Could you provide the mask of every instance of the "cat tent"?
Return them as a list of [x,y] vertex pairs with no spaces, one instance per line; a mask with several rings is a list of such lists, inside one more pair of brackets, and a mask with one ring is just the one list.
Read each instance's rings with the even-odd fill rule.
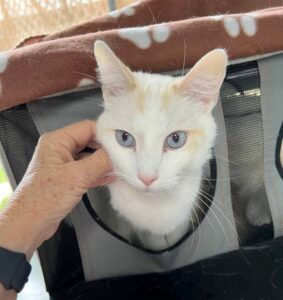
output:
[[[39,253],[47,289],[52,299],[262,299],[281,299],[283,295],[283,251],[283,149],[283,95],[282,91],[283,77],[283,0],[229,1],[145,0],[93,20],[51,35],[28,38],[14,49],[0,54],[0,149],[10,180],[14,187],[21,181],[39,137],[43,133],[83,119],[96,119],[101,112],[102,97],[96,75],[96,64],[93,53],[93,45],[96,40],[104,40],[121,59],[134,70],[181,75],[209,50],[221,47],[227,49],[230,60],[226,78],[222,86],[219,103],[214,111],[219,130],[211,161],[206,167],[206,203],[199,215],[193,231],[188,233],[172,247],[159,251],[151,251],[131,243],[121,236],[106,219],[101,218],[103,210],[108,209],[105,194],[99,190],[90,190],[83,200],[61,224],[55,235],[40,247]],[[96,205],[103,202],[105,206]]]

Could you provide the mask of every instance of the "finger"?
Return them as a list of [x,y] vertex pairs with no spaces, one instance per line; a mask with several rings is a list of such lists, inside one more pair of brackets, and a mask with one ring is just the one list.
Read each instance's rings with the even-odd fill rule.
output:
[[95,135],[96,125],[95,121],[85,120],[62,128],[49,133],[49,137],[59,145],[60,145],[67,149],[71,153],[76,153],[80,151],[85,148],[88,144],[93,142],[95,139]]
[[92,141],[91,142],[87,144],[87,147],[94,149],[98,149],[102,147],[102,145],[94,140]]
[[116,178],[115,176],[107,176],[105,177],[101,177],[94,182],[92,186],[92,188],[100,186],[108,185],[109,184],[115,182]]
[[90,156],[91,154],[92,156],[92,153],[84,152],[80,152],[82,153],[75,154],[74,157],[76,160],[81,160],[86,158]]
[[87,157],[81,160],[75,162],[75,167],[76,167],[89,179],[92,184],[97,180],[104,174],[111,171],[112,169],[112,165],[109,157],[106,151],[102,148],[101,148],[94,153]]

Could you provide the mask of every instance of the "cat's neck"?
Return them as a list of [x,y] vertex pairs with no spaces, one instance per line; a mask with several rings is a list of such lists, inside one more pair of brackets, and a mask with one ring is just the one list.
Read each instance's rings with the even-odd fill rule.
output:
[[138,230],[144,231],[148,231],[154,234],[161,235],[165,235],[174,231],[175,229],[194,217],[194,211],[198,193],[200,188],[201,176],[201,170],[195,170],[192,172],[187,172],[186,176],[182,177],[182,181],[175,185],[175,187],[170,190],[158,193],[149,193],[135,189],[127,183],[123,181],[119,181],[114,183],[109,186],[111,195],[111,202],[113,207]]

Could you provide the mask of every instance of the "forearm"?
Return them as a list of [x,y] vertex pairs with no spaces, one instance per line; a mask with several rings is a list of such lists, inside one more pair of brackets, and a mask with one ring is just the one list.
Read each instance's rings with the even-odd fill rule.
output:
[[[40,138],[32,159],[24,176],[21,182],[13,194],[6,209],[0,213],[0,247],[4,248],[13,252],[24,253],[29,261],[35,250],[45,241],[52,236],[56,231],[62,219],[71,212],[77,203],[81,200],[82,196],[88,189],[113,182],[114,178],[106,174],[112,170],[111,162],[107,154],[104,149],[99,149],[93,154],[87,156],[79,157],[79,153],[86,147],[91,145],[95,140],[95,123],[91,121],[83,121],[44,135]],[[13,291],[5,291],[3,285],[0,285],[0,299],[7,300],[16,299],[16,293]]]
[[2,284],[0,282],[0,299],[3,300],[14,300],[18,297],[17,296],[16,292],[12,290],[8,291],[4,288]]
[[13,202],[0,216],[0,246],[7,249],[15,252],[24,253],[29,261],[34,252],[41,243],[42,241],[39,240],[40,233],[39,226],[38,222],[36,222],[36,218],[31,211],[26,211],[24,207],[22,207],[22,199],[13,199],[12,202]]
[[[22,206],[23,202],[24,194],[22,194],[22,197],[17,196],[12,198],[8,206],[5,210],[0,213],[0,247],[15,252],[22,253],[26,255],[27,260],[29,260],[38,246],[43,242],[39,239],[40,233],[38,230],[39,224],[34,216],[32,210],[26,210],[24,206]],[[17,293],[13,290],[6,290],[4,286],[0,282],[0,300],[12,300],[17,298]]]
[[[25,241],[26,238],[23,234],[21,237],[21,232],[25,230],[25,225],[20,229],[20,224],[13,223],[13,217],[11,216],[12,212],[8,211],[0,215],[0,246],[6,249],[17,252],[25,253],[27,257],[31,257],[33,252],[33,246],[30,245],[34,243],[32,243],[28,240]],[[13,290],[6,290],[0,282],[0,300],[15,300],[17,297],[17,293]]]

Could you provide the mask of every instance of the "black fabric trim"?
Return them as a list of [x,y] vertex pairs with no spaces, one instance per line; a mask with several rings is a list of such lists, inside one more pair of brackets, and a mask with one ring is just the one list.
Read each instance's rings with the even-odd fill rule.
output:
[[210,258],[205,259],[193,264],[172,271],[152,274],[124,276],[109,278],[87,282],[79,282],[75,285],[52,293],[50,300],[124,300],[128,299],[139,300],[186,300],[238,300],[242,299],[249,300],[283,300],[283,237],[274,240],[270,240],[260,244],[256,247],[243,247],[237,250]]
[[[165,249],[156,251],[144,248],[140,246],[133,244],[123,237],[115,232],[104,223],[93,208],[86,193],[84,194],[82,199],[85,206],[90,215],[96,223],[100,226],[106,231],[118,239],[128,244],[145,252],[152,254],[160,254],[174,250],[176,248],[186,240],[193,232],[193,230],[191,230],[186,234],[176,243],[170,247]],[[215,193],[216,188],[217,172],[217,168],[215,156],[214,155],[210,162],[210,179],[209,183],[210,187],[209,191],[210,199],[206,199],[203,197],[202,201],[206,203],[202,210],[206,213],[210,206],[213,200]],[[201,222],[193,225],[194,231],[198,227],[203,220],[204,220],[205,216],[203,216]]]
[[283,123],[282,121],[281,126],[278,136],[276,144],[275,153],[275,162],[277,170],[281,178],[283,179],[283,166],[281,165],[280,156],[281,147],[283,138]]

